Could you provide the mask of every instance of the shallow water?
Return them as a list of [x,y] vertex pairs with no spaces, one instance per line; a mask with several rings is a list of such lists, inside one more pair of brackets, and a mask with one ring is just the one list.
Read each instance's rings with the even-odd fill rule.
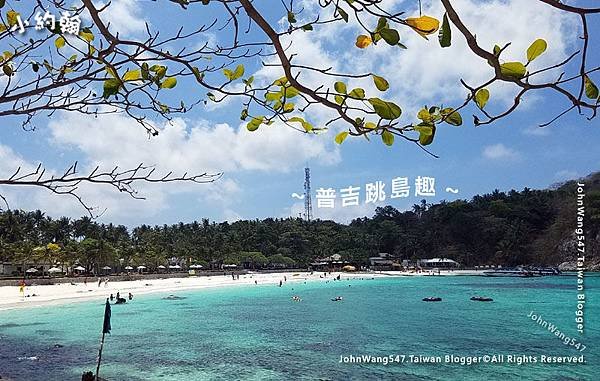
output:
[[[481,380],[593,380],[592,374],[600,374],[600,352],[595,344],[600,343],[600,276],[586,277],[586,336],[577,335],[574,319],[576,304],[576,278],[564,276],[527,279],[471,277],[452,277],[408,277],[331,282],[287,283],[281,288],[274,286],[251,286],[181,292],[182,300],[166,300],[159,294],[137,297],[133,302],[112,307],[112,333],[106,339],[101,376],[111,380]],[[17,380],[78,380],[83,370],[95,368],[104,308],[102,302],[86,302],[71,305],[25,309],[0,312],[0,375]],[[388,364],[340,363],[340,355],[374,355],[473,356],[494,355],[585,355],[587,364],[435,364],[417,364],[408,362]],[[528,317],[531,311],[588,346],[583,353],[567,345]],[[495,298],[490,304],[468,300],[474,294]],[[427,296],[441,296],[443,302],[425,303],[420,300]],[[301,295],[302,302],[291,302],[291,295]],[[331,297],[343,295],[343,302],[331,302]]]

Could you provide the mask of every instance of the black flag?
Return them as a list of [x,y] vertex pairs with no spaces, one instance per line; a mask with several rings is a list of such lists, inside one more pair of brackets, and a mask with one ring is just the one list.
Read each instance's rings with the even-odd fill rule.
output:
[[106,303],[104,317],[103,330],[103,334],[109,333],[110,335],[111,325],[111,321],[110,323],[111,317],[111,308],[109,303],[109,299],[107,297]]

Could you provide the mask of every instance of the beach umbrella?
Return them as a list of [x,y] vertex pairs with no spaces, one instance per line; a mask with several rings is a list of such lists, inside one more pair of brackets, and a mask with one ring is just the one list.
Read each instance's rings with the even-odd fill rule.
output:
[[38,271],[37,269],[33,268],[28,268],[30,269],[26,270],[26,273],[37,273]]
[[170,265],[169,268],[172,269],[181,269],[181,266],[177,265]]
[[148,268],[145,266],[141,265],[137,267],[138,270],[142,270]]
[[48,273],[59,273],[63,272],[62,270],[56,267],[53,267],[48,270]]
[[193,264],[195,265],[191,265],[190,268],[195,269],[202,269],[203,267],[204,266],[197,264]]
[[158,268],[160,269],[164,269],[167,268],[163,265],[159,265]]
[[106,270],[111,270],[111,267],[107,266],[105,266],[101,269]]
[[129,266],[127,266],[126,265],[125,270],[133,270],[133,267]]
[[85,268],[81,266],[78,266],[76,267],[72,270],[79,271],[85,271]]

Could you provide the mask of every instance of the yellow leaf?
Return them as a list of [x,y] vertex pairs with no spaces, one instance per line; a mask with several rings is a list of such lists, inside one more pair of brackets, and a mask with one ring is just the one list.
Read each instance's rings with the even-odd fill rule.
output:
[[6,15],[7,16],[7,20],[9,24],[11,27],[17,24],[18,22],[18,17],[21,14],[13,10],[9,10]]
[[363,49],[370,45],[372,43],[372,39],[369,36],[365,35],[359,35],[356,40],[356,41],[355,45],[359,48]]
[[65,46],[66,42],[64,38],[64,37],[61,36],[57,38],[54,43],[57,49],[59,49]]
[[336,135],[335,139],[334,139],[337,144],[342,144],[343,142],[349,134],[349,132],[347,131],[342,131]]
[[141,70],[131,70],[129,71],[128,71],[124,74],[123,79],[125,81],[132,81],[137,80],[141,78]]
[[428,16],[423,16],[416,18],[409,18],[405,20],[407,25],[411,27],[419,34],[424,37],[425,37],[438,31],[440,23],[438,19]]

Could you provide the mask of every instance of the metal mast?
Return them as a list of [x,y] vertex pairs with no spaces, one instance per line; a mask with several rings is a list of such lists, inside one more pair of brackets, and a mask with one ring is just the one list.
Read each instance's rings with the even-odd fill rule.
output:
[[306,221],[310,221],[312,218],[312,205],[311,198],[310,175],[310,168],[306,166],[305,171],[304,194],[305,207],[304,216],[306,220]]

